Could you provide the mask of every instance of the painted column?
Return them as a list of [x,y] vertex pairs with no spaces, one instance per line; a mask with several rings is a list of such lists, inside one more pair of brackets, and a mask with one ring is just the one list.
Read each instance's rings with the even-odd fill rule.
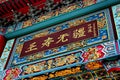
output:
[[0,58],[1,56],[3,51],[6,43],[6,38],[2,35],[0,33]]

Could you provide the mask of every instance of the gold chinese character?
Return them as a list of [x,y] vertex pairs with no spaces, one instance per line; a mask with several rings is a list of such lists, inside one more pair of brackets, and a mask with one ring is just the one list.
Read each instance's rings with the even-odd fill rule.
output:
[[36,42],[34,42],[30,44],[28,50],[24,52],[26,53],[34,50],[37,50],[36,46],[37,48]]
[[94,37],[98,36],[97,35],[97,34],[96,31],[97,33],[96,29],[95,24],[93,24],[93,29]]
[[82,28],[80,28],[73,31],[73,38],[79,38],[85,36],[86,36],[85,33],[84,27]]
[[70,36],[68,35],[70,34],[66,33],[61,35],[57,38],[60,39],[55,43],[64,42],[68,41],[69,40],[64,38],[67,36]]
[[42,47],[46,46],[49,47],[50,45],[50,43],[54,42],[53,38],[49,37],[47,38],[49,39],[44,40],[44,43],[42,43]]
[[92,25],[90,24],[88,24],[88,33],[92,32]]

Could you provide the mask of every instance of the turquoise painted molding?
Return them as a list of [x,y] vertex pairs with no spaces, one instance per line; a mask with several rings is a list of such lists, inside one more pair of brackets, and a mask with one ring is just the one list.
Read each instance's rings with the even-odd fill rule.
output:
[[73,19],[77,17],[80,17],[88,14],[94,12],[107,8],[116,4],[119,4],[120,2],[120,0],[107,0],[103,1],[99,3],[92,5],[91,6],[80,9],[75,10],[71,12],[63,14],[60,15],[47,20],[33,25],[30,27],[25,28],[9,33],[8,33],[4,35],[7,39],[8,40],[14,38],[20,37],[21,36],[26,35],[33,32],[41,30],[45,28],[47,28],[51,26],[56,25],[65,21]]

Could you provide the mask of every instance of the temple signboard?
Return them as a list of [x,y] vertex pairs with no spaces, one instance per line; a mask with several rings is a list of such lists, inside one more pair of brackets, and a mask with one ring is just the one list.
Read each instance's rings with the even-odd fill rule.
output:
[[21,57],[22,57],[36,53],[42,51],[50,49],[61,46],[65,45],[70,43],[79,41],[91,38],[96,37],[98,36],[98,32],[97,21],[95,20],[93,21],[91,21],[84,24],[78,26],[74,26],[70,28],[54,33],[43,37],[38,38],[25,42],[22,49],[20,56]]

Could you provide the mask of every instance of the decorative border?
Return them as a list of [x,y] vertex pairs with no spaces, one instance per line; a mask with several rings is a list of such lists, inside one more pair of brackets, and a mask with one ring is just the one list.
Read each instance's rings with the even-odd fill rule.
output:
[[[16,75],[18,76],[17,79],[26,78],[30,76],[43,75],[41,74],[49,73],[55,71],[62,70],[60,69],[65,69],[69,67],[73,67],[81,64],[88,63],[90,61],[90,62],[96,60],[97,60],[101,59],[99,60],[109,57],[111,57],[119,54],[116,53],[116,48],[114,42],[104,42],[106,43],[99,44],[95,46],[95,45],[90,47],[81,49],[76,52],[77,51],[75,51],[65,54],[60,55],[62,56],[58,55],[53,57],[49,59],[49,57],[47,60],[47,58],[43,60],[39,61],[36,62],[36,61],[30,63],[19,65],[15,67],[15,66],[11,68],[10,68],[6,70],[11,70],[13,71],[17,69],[17,73]],[[102,51],[98,51],[101,50],[103,48],[102,52],[103,51],[104,51],[105,55],[104,56],[99,58],[100,57],[96,57],[96,59],[92,58],[90,58],[90,60],[84,61],[84,58],[81,58],[80,60],[80,57],[83,57],[80,55],[82,55],[91,49],[93,48],[94,49],[96,48],[97,53],[101,52]],[[79,58],[79,59],[78,61],[77,58],[73,58],[70,60],[68,61],[71,61],[73,61],[69,63],[71,64],[67,63],[69,62],[67,61],[63,62],[65,64],[59,64],[62,66],[57,66],[54,64],[58,63],[63,59],[68,59],[66,60],[70,59],[66,56],[73,56],[72,52],[73,53],[76,54],[80,54],[75,56],[80,56]],[[51,62],[52,60],[52,65],[53,65],[51,68],[52,69],[44,68],[46,64],[46,66],[51,65],[51,64],[46,63],[48,64],[45,63],[47,62],[49,61]],[[28,72],[29,72],[31,69],[33,72],[27,74],[23,74],[21,73]],[[58,61],[59,60],[60,61],[59,62],[54,62],[53,60],[54,60]],[[94,53],[92,54],[91,54],[94,58]],[[36,66],[39,64],[40,64],[40,66]],[[38,71],[37,70],[41,69],[42,70]],[[83,60],[81,62],[81,59]],[[87,66],[86,69],[88,69]],[[98,68],[93,68],[96,69]],[[76,59],[77,61],[76,63]],[[105,47],[102,47],[103,46]],[[96,52],[95,53],[96,55]],[[75,64],[74,62],[75,61]],[[14,77],[14,74],[13,75]]]
[[[9,61],[10,61],[8,67],[6,68],[10,68],[7,70],[13,71],[17,69],[17,73],[16,75],[13,74],[13,76],[15,79],[17,74],[17,76],[19,78],[25,78],[30,76],[34,76],[50,72],[59,70],[64,69],[68,67],[73,67],[77,65],[82,64],[87,62],[96,60],[101,59],[107,58],[113,56],[118,55],[116,51],[116,46],[114,41],[108,41],[110,40],[114,40],[114,38],[112,34],[113,33],[112,30],[110,19],[110,15],[108,15],[109,11],[108,9],[104,10],[103,10],[86,16],[89,17],[89,18],[84,17],[80,18],[73,20],[71,20],[72,25],[74,21],[74,24],[78,19],[82,19],[85,18],[86,21],[90,21],[91,19],[92,18],[92,20],[96,19],[97,18],[95,14],[99,14],[102,13],[102,16],[105,12],[104,18],[105,18],[105,21],[107,21],[107,23],[103,25],[107,27],[99,28],[103,30],[101,31],[108,30],[108,34],[106,39],[102,38],[105,40],[99,42],[104,42],[102,43],[96,44],[98,42],[89,42],[89,46],[84,44],[83,45],[81,49],[78,48],[76,51],[75,47],[76,49],[76,45],[72,44],[74,48],[69,50],[68,52],[60,52],[62,53],[58,55],[57,54],[53,56],[54,55],[41,59],[34,61],[36,60],[34,60],[30,62],[23,64],[24,63],[19,64],[21,65],[11,66],[11,63],[14,59],[16,48],[18,44],[22,44],[26,41],[30,40],[34,38],[40,37],[41,35],[41,33],[47,31],[47,34],[46,33],[43,35],[42,33],[42,36],[46,35],[56,32],[55,30],[57,26],[60,26],[60,30],[58,28],[58,31],[63,30],[69,28],[68,24],[67,24],[69,21],[62,24],[60,24],[56,26],[54,26],[50,28],[46,29],[42,31],[27,35],[24,36],[17,39],[17,40],[14,47],[13,52]],[[48,65],[48,63],[43,64],[44,62],[47,62],[50,60],[54,60],[57,59],[58,57],[61,58],[62,56],[64,60],[67,56],[65,55],[72,55],[72,53],[76,53],[78,52],[82,52],[77,54],[81,55],[80,56],[82,60],[77,62],[68,64],[66,60],[65,65],[59,66],[61,67],[54,65],[56,66],[50,69],[46,68],[48,69],[40,68],[44,70],[42,70],[34,72],[34,70],[33,71],[32,73],[28,74],[21,74],[27,71],[26,70],[32,69],[38,69],[34,66],[36,66],[40,63],[43,62],[43,63],[42,63],[45,67],[45,64]],[[62,51],[65,49],[66,50],[65,46],[62,46]],[[36,33],[37,33],[37,35],[37,36],[32,37],[30,36],[36,35]],[[84,56],[84,54],[87,54],[87,57]],[[91,17],[93,15],[95,15],[94,18]],[[91,45],[91,43],[92,43],[96,45]],[[100,32],[102,33],[98,35],[100,35],[104,32]],[[54,63],[55,65],[54,61],[53,61],[52,65]],[[100,17],[102,18],[104,17],[101,16]],[[84,20],[80,20],[83,21],[84,23]],[[48,31],[49,31],[51,32],[48,33]],[[104,19],[102,19],[103,22]],[[95,41],[100,41],[98,40],[97,40]],[[18,50],[20,49],[19,47]],[[39,33],[40,35],[38,35]],[[43,67],[42,65],[41,67]],[[30,67],[31,66],[33,67]]]
[[25,35],[25,34],[29,34],[33,32],[37,31],[44,28],[44,29],[50,26],[52,26],[63,22],[71,19],[85,15],[87,15],[91,13],[92,12],[96,12],[96,10],[99,10],[104,9],[111,6],[112,5],[119,4],[120,3],[119,0],[105,0],[105,1],[98,3],[94,5],[92,5],[83,9],[78,9],[68,13],[57,16],[58,17],[51,18],[48,20],[47,20],[35,25],[32,26],[34,27],[30,27],[15,31],[8,34],[5,34],[5,36],[8,40],[9,39]]
[[120,22],[119,24],[120,18],[120,4],[113,6],[112,9],[114,18],[115,26],[116,24],[116,29],[118,37],[119,40],[120,38]]
[[[108,16],[109,10],[107,9],[105,10],[104,10],[97,12],[96,13],[85,16],[84,17],[69,21],[62,24],[57,25],[47,29],[34,33],[27,35],[24,36],[17,39],[13,50],[12,53],[11,57],[9,61],[9,67],[14,66],[18,64],[22,64],[26,62],[32,62],[36,60],[38,61],[44,59],[45,57],[48,58],[53,57],[53,55],[59,55],[57,54],[62,55],[59,53],[64,53],[65,55],[67,51],[69,53],[70,51],[85,47],[93,44],[102,42],[110,40],[114,40],[112,29],[110,21],[110,19],[109,14]],[[62,46],[54,49],[41,52],[34,55],[29,56],[21,58],[19,58],[19,53],[21,52],[22,46],[24,43],[25,42],[33,39],[39,37],[51,34],[52,33],[59,31],[64,30],[71,27],[70,25],[76,25],[84,23],[87,21],[89,21],[97,19],[98,16],[99,16],[100,19],[98,19],[98,24],[100,29],[99,32],[99,36],[95,38],[90,39],[82,41],[78,42],[80,41],[74,43]],[[96,14],[97,14],[99,15],[95,15]],[[79,21],[81,22],[76,22]],[[104,23],[105,20],[105,25]],[[11,64],[12,61],[12,66]],[[16,58],[16,62],[15,60]],[[42,55],[39,55],[40,54]]]
[[7,42],[1,57],[0,58],[0,71],[3,71],[6,63],[8,59],[8,57],[10,54],[10,52],[14,43],[15,40],[14,39],[7,41]]
[[[79,8],[81,9],[87,7],[87,6],[91,6],[91,5],[99,3],[105,0],[91,0],[93,1],[89,0],[91,1],[87,0],[82,0],[71,4],[68,6],[63,7],[59,9],[54,10],[50,12],[48,12],[44,14],[43,14],[36,17],[35,15],[35,18],[29,19],[29,20],[18,23],[15,27],[14,25],[7,27],[9,28],[5,28],[6,30],[1,32],[5,33],[3,34],[5,34],[16,31],[17,30],[24,28],[29,27],[37,23],[42,22],[51,18],[53,18],[60,15],[73,11]],[[3,29],[2,27],[1,31]]]

